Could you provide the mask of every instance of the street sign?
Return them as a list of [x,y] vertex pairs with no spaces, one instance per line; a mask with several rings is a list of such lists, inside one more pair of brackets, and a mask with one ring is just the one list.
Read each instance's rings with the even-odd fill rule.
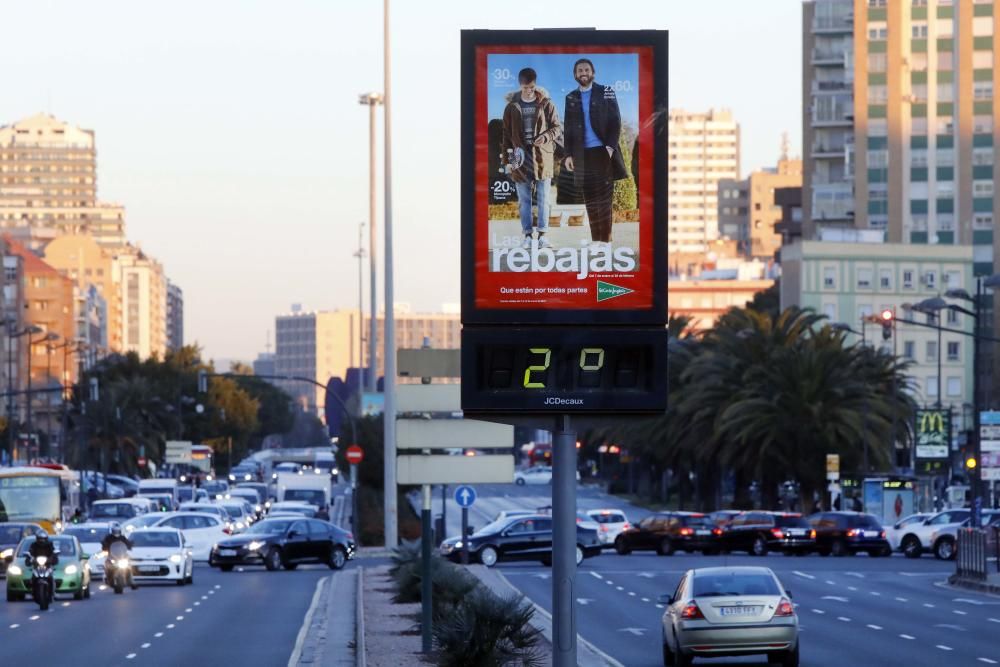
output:
[[456,503],[462,508],[467,508],[472,506],[478,498],[474,487],[467,485],[463,485],[456,488],[454,495]]
[[488,455],[466,456],[432,455],[411,455],[397,457],[397,475],[399,484],[414,484],[491,483],[512,483],[514,474],[514,461],[512,455]]
[[167,464],[190,464],[192,461],[192,443],[189,441],[167,441],[166,445],[164,462]]
[[455,413],[461,411],[461,384],[454,383],[452,384],[402,384],[397,386],[396,396],[397,408],[400,413]]
[[839,454],[826,454],[826,476],[828,480],[833,481],[839,479],[840,467],[840,458]]
[[946,460],[950,456],[951,426],[951,415],[949,410],[928,410],[915,411],[915,457],[917,461],[930,460]]
[[401,449],[510,448],[514,446],[514,426],[466,419],[400,419],[397,423],[397,447]]
[[398,374],[403,377],[461,377],[461,363],[459,349],[438,349],[418,348],[416,349],[399,349],[397,354],[398,366]]
[[980,449],[981,455],[979,475],[982,480],[994,481],[1000,479],[1000,411],[981,411],[980,416]]
[[362,462],[363,458],[363,452],[362,448],[356,445],[353,445],[347,448],[345,456],[347,460],[350,464],[358,464]]

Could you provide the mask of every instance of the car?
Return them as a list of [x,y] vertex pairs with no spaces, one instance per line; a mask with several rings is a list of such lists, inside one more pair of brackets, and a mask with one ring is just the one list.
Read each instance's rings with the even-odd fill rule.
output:
[[514,478],[514,483],[518,485],[535,484],[551,484],[552,480],[552,468],[549,466],[535,466],[522,470],[515,471]]
[[89,555],[88,563],[92,577],[103,579],[105,558],[102,553],[102,540],[110,531],[110,523],[98,522],[90,522],[81,524],[71,525],[64,529],[60,535],[76,537],[84,554]]
[[798,619],[790,593],[770,569],[765,567],[712,567],[688,570],[681,578],[673,594],[660,599],[666,605],[661,621],[661,637],[664,665],[690,665],[694,658],[732,657],[765,654],[770,663],[778,663],[786,667],[797,667],[799,663],[799,634]]
[[[958,524],[952,523],[946,524],[931,533],[929,538],[930,550],[938,560],[951,560],[955,558],[957,553],[957,535],[959,529],[969,527],[971,523],[971,517]],[[1000,511],[994,510],[983,510],[981,517],[981,526],[987,529],[987,535],[993,532],[992,526],[1000,521]],[[987,552],[992,554],[997,552],[994,551]]]
[[126,521],[121,524],[122,531],[127,535],[134,530],[151,526],[162,521],[165,514],[161,512],[153,512]]
[[193,565],[194,561],[192,551],[188,548],[183,535],[179,529],[155,527],[136,530],[129,537],[133,545],[129,555],[134,580],[138,583],[157,581],[173,581],[178,585],[193,584]]
[[922,521],[910,523],[899,538],[899,548],[907,558],[917,558],[932,549],[931,535],[934,531],[939,530],[950,524],[958,525],[970,517],[971,509],[950,509],[931,515]]
[[598,532],[599,540],[605,545],[612,545],[619,534],[624,530],[630,528],[631,525],[626,516],[622,511],[614,509],[594,509],[586,511],[586,514],[599,525]]
[[933,513],[922,512],[909,515],[899,520],[891,526],[885,528],[886,532],[886,538],[889,543],[891,548],[895,551],[901,550],[901,539],[906,533],[908,527],[922,522],[933,515]]
[[[147,527],[162,527],[178,529],[184,537],[186,543],[196,561],[204,561],[208,560],[212,546],[222,539],[229,537],[232,531],[221,518],[216,515],[198,512],[176,512],[160,515],[160,520]],[[134,530],[129,536],[135,534]]]
[[269,571],[281,569],[294,570],[299,564],[308,563],[326,564],[332,569],[340,569],[354,556],[356,547],[353,535],[331,523],[314,519],[288,517],[290,518],[269,518],[255,524],[242,534],[221,540],[212,548],[208,563],[224,572],[230,571],[237,565],[262,565]]
[[286,513],[293,512],[311,518],[316,518],[317,511],[316,507],[302,501],[282,501],[273,503],[268,514],[269,517],[277,513]]
[[[71,593],[76,601],[90,597],[91,575],[87,559],[76,537],[57,535],[50,538],[57,553],[57,561],[53,570],[53,577],[56,582],[54,594]],[[7,572],[7,602],[23,601],[26,596],[31,594],[31,578],[32,568],[25,559],[36,538],[33,536],[25,538],[20,542],[14,555],[8,559]]]
[[174,495],[169,493],[142,493],[141,495],[154,501],[156,505],[156,511],[163,512],[168,512],[175,511]]
[[500,521],[507,518],[518,516],[527,516],[541,512],[539,510],[525,509],[513,509],[511,510],[502,510],[493,518],[492,522]]
[[[513,560],[537,560],[548,566],[552,565],[552,516],[543,514],[511,517],[489,524],[467,538],[470,558],[492,568],[499,562]],[[601,546],[595,530],[576,524],[577,544],[575,557],[577,566],[586,558],[601,554]],[[462,537],[454,537],[443,541],[438,549],[442,556],[456,562],[460,560],[462,548]]]
[[234,488],[241,489],[252,489],[257,493],[258,499],[255,504],[261,504],[266,510],[270,505],[270,495],[268,485],[260,482],[241,482]]
[[264,507],[256,490],[247,488],[241,488],[239,486],[231,489],[226,496],[225,500],[234,499],[241,499],[247,502],[253,508],[253,515],[255,520],[263,515],[264,511]]
[[90,488],[93,486],[100,496],[112,499],[118,499],[126,497],[126,491],[111,481],[110,477],[106,477],[103,473],[94,471],[84,471],[82,477],[82,483],[81,492],[86,495]]
[[752,555],[763,556],[773,549],[788,554],[805,555],[816,548],[816,532],[801,514],[796,513],[752,511],[739,514],[721,529],[720,543],[723,551],[745,551]]
[[139,487],[138,481],[124,475],[108,474],[106,476],[109,482],[120,488],[124,491],[126,497],[132,497],[137,494]]
[[228,522],[231,521],[229,514],[222,506],[216,503],[202,502],[185,502],[180,505],[179,511],[186,512],[200,512],[213,514]]
[[224,480],[210,480],[202,483],[201,488],[204,491],[208,494],[210,500],[222,497],[229,489],[229,484]]
[[671,555],[678,550],[689,552],[701,551],[706,554],[718,553],[720,549],[720,537],[722,532],[704,513],[686,512],[669,512],[650,515],[628,529],[621,532],[615,539],[614,546],[617,553],[623,555],[640,550],[654,550],[661,555]]
[[302,470],[302,466],[299,464],[291,462],[282,462],[273,467],[272,474],[272,480],[277,480],[279,472],[288,472],[297,473]]
[[177,498],[179,503],[188,502],[208,502],[210,499],[209,494],[201,488],[193,488],[189,485],[184,485],[182,486],[178,486],[176,490]]
[[144,501],[149,499],[124,498],[117,500],[98,500],[93,503],[88,514],[88,519],[96,521],[115,521],[122,522],[148,513],[148,504]]
[[875,516],[859,512],[841,511],[830,511],[815,514],[808,517],[809,523],[816,532],[816,551],[822,556],[832,555],[837,556],[853,555],[864,550],[872,557],[891,556],[891,549],[885,537],[885,532]]
[[257,480],[257,470],[248,466],[235,466],[230,472],[228,476],[229,481],[234,484],[237,482],[251,482]]
[[719,510],[709,513],[708,516],[717,527],[724,528],[735,517],[742,513],[742,510],[737,510],[730,509],[726,510]]
[[12,557],[19,543],[25,538],[36,535],[38,531],[43,530],[40,525],[32,523],[19,523],[21,522],[7,523],[0,523],[0,575],[5,574],[8,560],[7,559]]
[[250,526],[254,522],[253,509],[246,501],[238,498],[232,498],[230,499],[216,500],[215,503],[226,511],[230,518],[230,520],[233,524],[234,532],[241,532]]

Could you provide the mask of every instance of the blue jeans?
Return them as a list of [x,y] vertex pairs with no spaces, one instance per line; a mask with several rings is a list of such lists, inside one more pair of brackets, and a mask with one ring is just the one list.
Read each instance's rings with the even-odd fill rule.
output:
[[549,218],[549,201],[551,189],[551,178],[533,181],[523,182],[515,182],[519,205],[520,220],[523,234],[528,235],[532,234],[532,197],[533,185],[537,195],[538,220],[537,226],[539,233],[547,231]]

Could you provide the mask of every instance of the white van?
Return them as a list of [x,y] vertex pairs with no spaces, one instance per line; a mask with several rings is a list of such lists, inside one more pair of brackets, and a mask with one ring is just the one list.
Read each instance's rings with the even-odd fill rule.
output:
[[147,496],[157,494],[169,494],[173,500],[173,507],[178,506],[180,501],[178,490],[178,482],[174,479],[145,479],[139,481],[137,496]]

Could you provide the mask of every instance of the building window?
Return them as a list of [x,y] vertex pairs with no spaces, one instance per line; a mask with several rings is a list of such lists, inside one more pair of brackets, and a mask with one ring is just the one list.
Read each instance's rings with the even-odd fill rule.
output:
[[946,318],[947,324],[954,327],[960,325],[960,321],[959,314],[955,311],[948,308]]
[[832,303],[827,303],[823,305],[823,313],[829,320],[833,321],[837,321],[836,310],[836,305]]
[[944,277],[945,285],[949,288],[957,288],[962,286],[961,272],[952,270],[944,272]]
[[937,341],[926,341],[925,354],[925,358],[926,362],[931,363],[937,361]]
[[994,183],[990,180],[973,181],[973,195],[976,197],[988,197],[993,195],[994,189]]
[[924,276],[924,280],[925,286],[929,289],[936,289],[937,283],[937,275],[935,271],[927,271]]
[[973,225],[974,229],[992,229],[993,225],[993,217],[992,213],[978,213],[973,215]]
[[860,289],[870,289],[872,286],[873,273],[872,269],[859,268],[857,274],[857,287]]
[[891,270],[887,269],[880,269],[880,288],[884,290],[891,290],[892,286],[891,282]]
[[937,376],[929,376],[926,381],[926,389],[925,394],[929,397],[937,397],[938,393],[938,388],[937,386],[938,380]]
[[959,361],[960,353],[960,343],[956,341],[949,341],[946,346],[947,354],[947,361],[952,362]]
[[975,81],[973,84],[973,95],[975,100],[992,100],[993,96],[993,81]]
[[903,270],[902,275],[903,289],[913,289],[914,285],[913,281],[914,277],[914,272],[911,270]]
[[962,394],[961,387],[961,377],[947,377],[947,386],[946,390],[949,397],[957,397]]
[[928,35],[928,28],[927,24],[912,24],[912,37],[916,39],[926,38]]
[[833,267],[824,267],[824,275],[823,284],[824,288],[831,289],[836,289],[836,269]]

